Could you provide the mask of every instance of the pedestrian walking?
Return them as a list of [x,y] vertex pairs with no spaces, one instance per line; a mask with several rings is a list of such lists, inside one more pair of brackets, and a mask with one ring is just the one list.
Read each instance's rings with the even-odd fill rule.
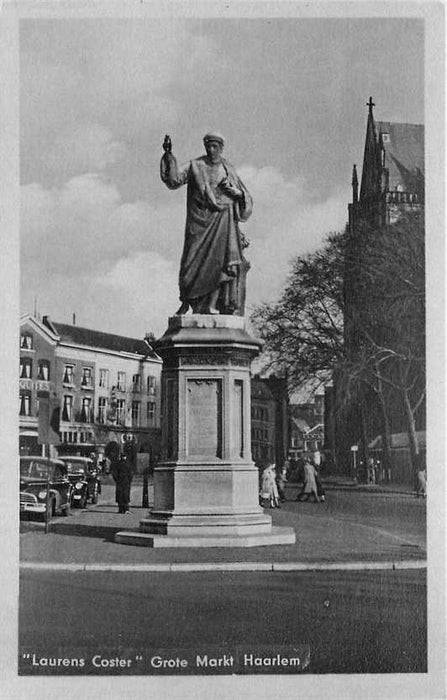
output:
[[417,474],[417,488],[416,495],[418,499],[421,495],[424,499],[426,497],[427,479],[427,475],[426,468],[420,468]]
[[375,485],[376,481],[375,466],[374,459],[370,456],[367,461],[367,483],[371,485]]
[[276,476],[275,465],[271,464],[265,468],[262,474],[260,497],[260,505],[266,507],[267,505],[271,508],[280,507],[278,490],[276,482]]
[[317,503],[321,501],[318,495],[316,480],[317,473],[315,468],[312,463],[309,455],[304,455],[304,479],[302,491],[297,496],[296,500],[300,501],[308,500],[311,495]]
[[133,473],[130,458],[124,455],[120,455],[112,464],[111,472],[116,485],[115,495],[118,506],[118,512],[123,514],[130,513],[129,507],[130,501],[130,492]]
[[285,487],[287,480],[287,463],[285,462],[281,470],[276,473],[276,483],[280,502],[285,502]]

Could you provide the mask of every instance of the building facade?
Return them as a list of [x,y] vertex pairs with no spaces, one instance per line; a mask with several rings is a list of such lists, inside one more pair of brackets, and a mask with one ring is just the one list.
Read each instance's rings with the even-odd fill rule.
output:
[[[115,442],[121,444],[130,439],[135,446],[139,463],[155,459],[160,455],[161,376],[162,362],[147,340],[135,339],[53,321],[47,315],[40,319],[29,314],[21,318],[20,335],[19,442],[21,454],[42,454],[42,446],[38,442],[38,424],[39,400],[40,396],[56,396],[60,409],[60,443],[52,448],[52,455],[76,454],[87,456],[93,453],[101,460],[108,443]],[[281,466],[287,457],[289,448],[289,412],[286,380],[273,376],[263,378],[254,375],[251,384],[251,422],[252,458],[259,468],[269,462]]]
[[[374,269],[368,269],[366,237],[374,235],[374,231],[386,231],[388,235],[393,235],[391,226],[403,219],[405,214],[423,214],[425,204],[424,147],[424,126],[419,124],[398,123],[375,120],[373,110],[374,104],[371,97],[368,104],[368,113],[360,188],[356,166],[354,166],[352,176],[352,201],[348,208],[349,217],[344,282],[344,342],[347,361],[353,362],[362,357],[362,306],[368,285],[362,277],[366,269],[371,278],[369,284],[374,285]],[[380,395],[375,387],[365,382],[357,391],[349,404],[343,408],[343,417],[335,419],[335,426],[327,436],[328,440],[337,442],[330,447],[337,469],[350,470],[353,450],[361,464],[365,465],[368,457],[368,445],[379,435],[388,432],[390,436],[384,442],[391,445],[391,435],[405,430],[405,409],[397,393],[388,392],[386,417],[384,417],[384,394]],[[327,409],[331,416],[331,426],[341,403],[341,380],[334,375],[334,386],[327,398]],[[423,401],[416,415],[417,430],[425,430],[425,407]],[[424,380],[415,375],[410,383],[419,383]],[[374,336],[379,345],[386,341]],[[412,478],[409,471],[408,480]]]
[[41,454],[41,448],[38,444],[38,424],[39,402],[40,398],[48,396],[56,375],[56,349],[58,341],[57,336],[44,326],[42,322],[30,316],[22,317],[20,331],[20,358],[19,381],[19,441],[21,454]]
[[290,441],[288,453],[288,457],[290,461],[295,462],[301,459],[304,453],[320,453],[323,457],[325,446],[324,407],[324,394],[315,394],[312,401],[290,405]]
[[255,375],[251,381],[251,428],[252,458],[256,465],[260,468],[268,463],[274,463],[279,467],[283,465],[287,455],[289,439],[289,423],[288,400],[286,381],[273,375],[265,378]]
[[254,376],[251,382],[251,435],[252,459],[259,468],[275,461],[275,444],[276,440],[275,431],[275,403],[274,398],[266,382],[258,376]]
[[147,341],[106,333],[71,325],[53,322],[46,316],[41,319],[28,315],[21,318],[20,349],[20,382],[19,433],[21,453],[36,454],[42,450],[37,441],[39,396],[51,394],[56,396],[60,404],[60,444],[55,447],[55,453],[88,455],[94,452],[100,459],[108,443],[115,442],[122,444],[129,439],[135,445],[137,453],[156,458],[160,448],[160,389],[161,361]]

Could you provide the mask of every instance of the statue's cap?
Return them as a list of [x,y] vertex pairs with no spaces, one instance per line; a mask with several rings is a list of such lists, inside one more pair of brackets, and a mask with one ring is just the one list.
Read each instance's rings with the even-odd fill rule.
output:
[[211,141],[215,141],[219,143],[220,143],[223,147],[225,142],[224,138],[219,132],[215,131],[209,131],[203,138],[204,145],[205,144]]

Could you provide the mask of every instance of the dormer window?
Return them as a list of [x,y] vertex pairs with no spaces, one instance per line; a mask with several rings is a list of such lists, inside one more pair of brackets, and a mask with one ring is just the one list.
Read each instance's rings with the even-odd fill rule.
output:
[[30,333],[25,333],[21,335],[20,342],[20,346],[22,349],[26,349],[30,350],[33,349],[33,337]]

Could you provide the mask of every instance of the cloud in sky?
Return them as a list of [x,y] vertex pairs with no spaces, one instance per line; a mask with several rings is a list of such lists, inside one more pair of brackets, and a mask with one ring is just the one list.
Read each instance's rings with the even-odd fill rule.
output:
[[[78,323],[83,316],[90,318],[99,327],[105,323],[104,310],[108,309],[115,322],[119,319],[120,327],[138,328],[150,318],[158,329],[175,310],[178,296],[177,275],[183,239],[186,190],[174,194],[174,204],[150,205],[142,200],[127,204],[122,200],[116,187],[96,173],[74,177],[62,186],[45,189],[39,184],[22,186],[22,262],[24,274],[24,301],[30,309],[33,302],[33,291],[26,282],[31,279],[40,279],[42,289],[51,283],[51,293],[46,292],[40,301],[53,306],[52,295],[58,299],[57,313],[62,313],[61,301],[67,298],[67,314],[77,310]],[[267,167],[260,170],[249,166],[240,168],[240,174],[256,201],[253,216],[243,227],[251,243],[246,255],[252,264],[249,280],[248,303],[274,298],[279,292],[287,273],[292,251],[311,251],[336,224],[342,227],[345,216],[344,200],[330,200],[323,204],[313,203],[306,199],[300,178],[288,183],[276,168]],[[114,310],[117,298],[119,308],[127,308],[126,320]]]
[[177,282],[177,270],[176,265],[153,252],[142,252],[125,259],[120,260],[104,273],[97,275],[80,273],[76,276],[66,276],[58,272],[51,275],[37,291],[37,300],[39,309],[47,309],[54,320],[72,323],[72,314],[76,314],[76,322],[79,326],[102,330],[106,332],[119,333],[133,337],[143,337],[149,330],[160,336],[165,330],[167,317],[178,307]]
[[123,159],[127,150],[125,144],[114,139],[111,132],[107,127],[92,123],[84,125],[76,125],[57,134],[48,150],[43,156],[48,169],[54,172],[58,172],[65,181],[71,174],[95,172],[101,171]]
[[423,118],[422,23],[408,20],[268,20],[97,19],[25,20],[21,22],[21,200],[22,310],[32,310],[35,295],[39,296],[39,310],[67,322],[75,311],[80,324],[137,336],[149,330],[162,333],[167,316],[177,308],[177,276],[183,241],[186,189],[170,193],[159,180],[158,165],[164,133],[171,133],[180,163],[202,154],[202,135],[210,128],[219,128],[227,137],[225,154],[235,166],[256,201],[252,218],[242,227],[251,244],[246,254],[252,265],[248,280],[248,305],[277,297],[284,283],[292,257],[315,249],[327,233],[345,226],[352,163],[361,161],[366,119],[365,101],[371,93],[381,110],[378,118],[417,122]]
[[62,273],[70,277],[80,274],[101,274],[118,261],[145,247],[148,234],[151,230],[151,206],[144,202],[124,203],[114,185],[105,181],[99,175],[90,173],[73,178],[62,186],[46,189],[39,185],[27,185],[22,187],[22,257],[24,265],[41,266],[41,257],[46,256],[45,267],[48,274]]

